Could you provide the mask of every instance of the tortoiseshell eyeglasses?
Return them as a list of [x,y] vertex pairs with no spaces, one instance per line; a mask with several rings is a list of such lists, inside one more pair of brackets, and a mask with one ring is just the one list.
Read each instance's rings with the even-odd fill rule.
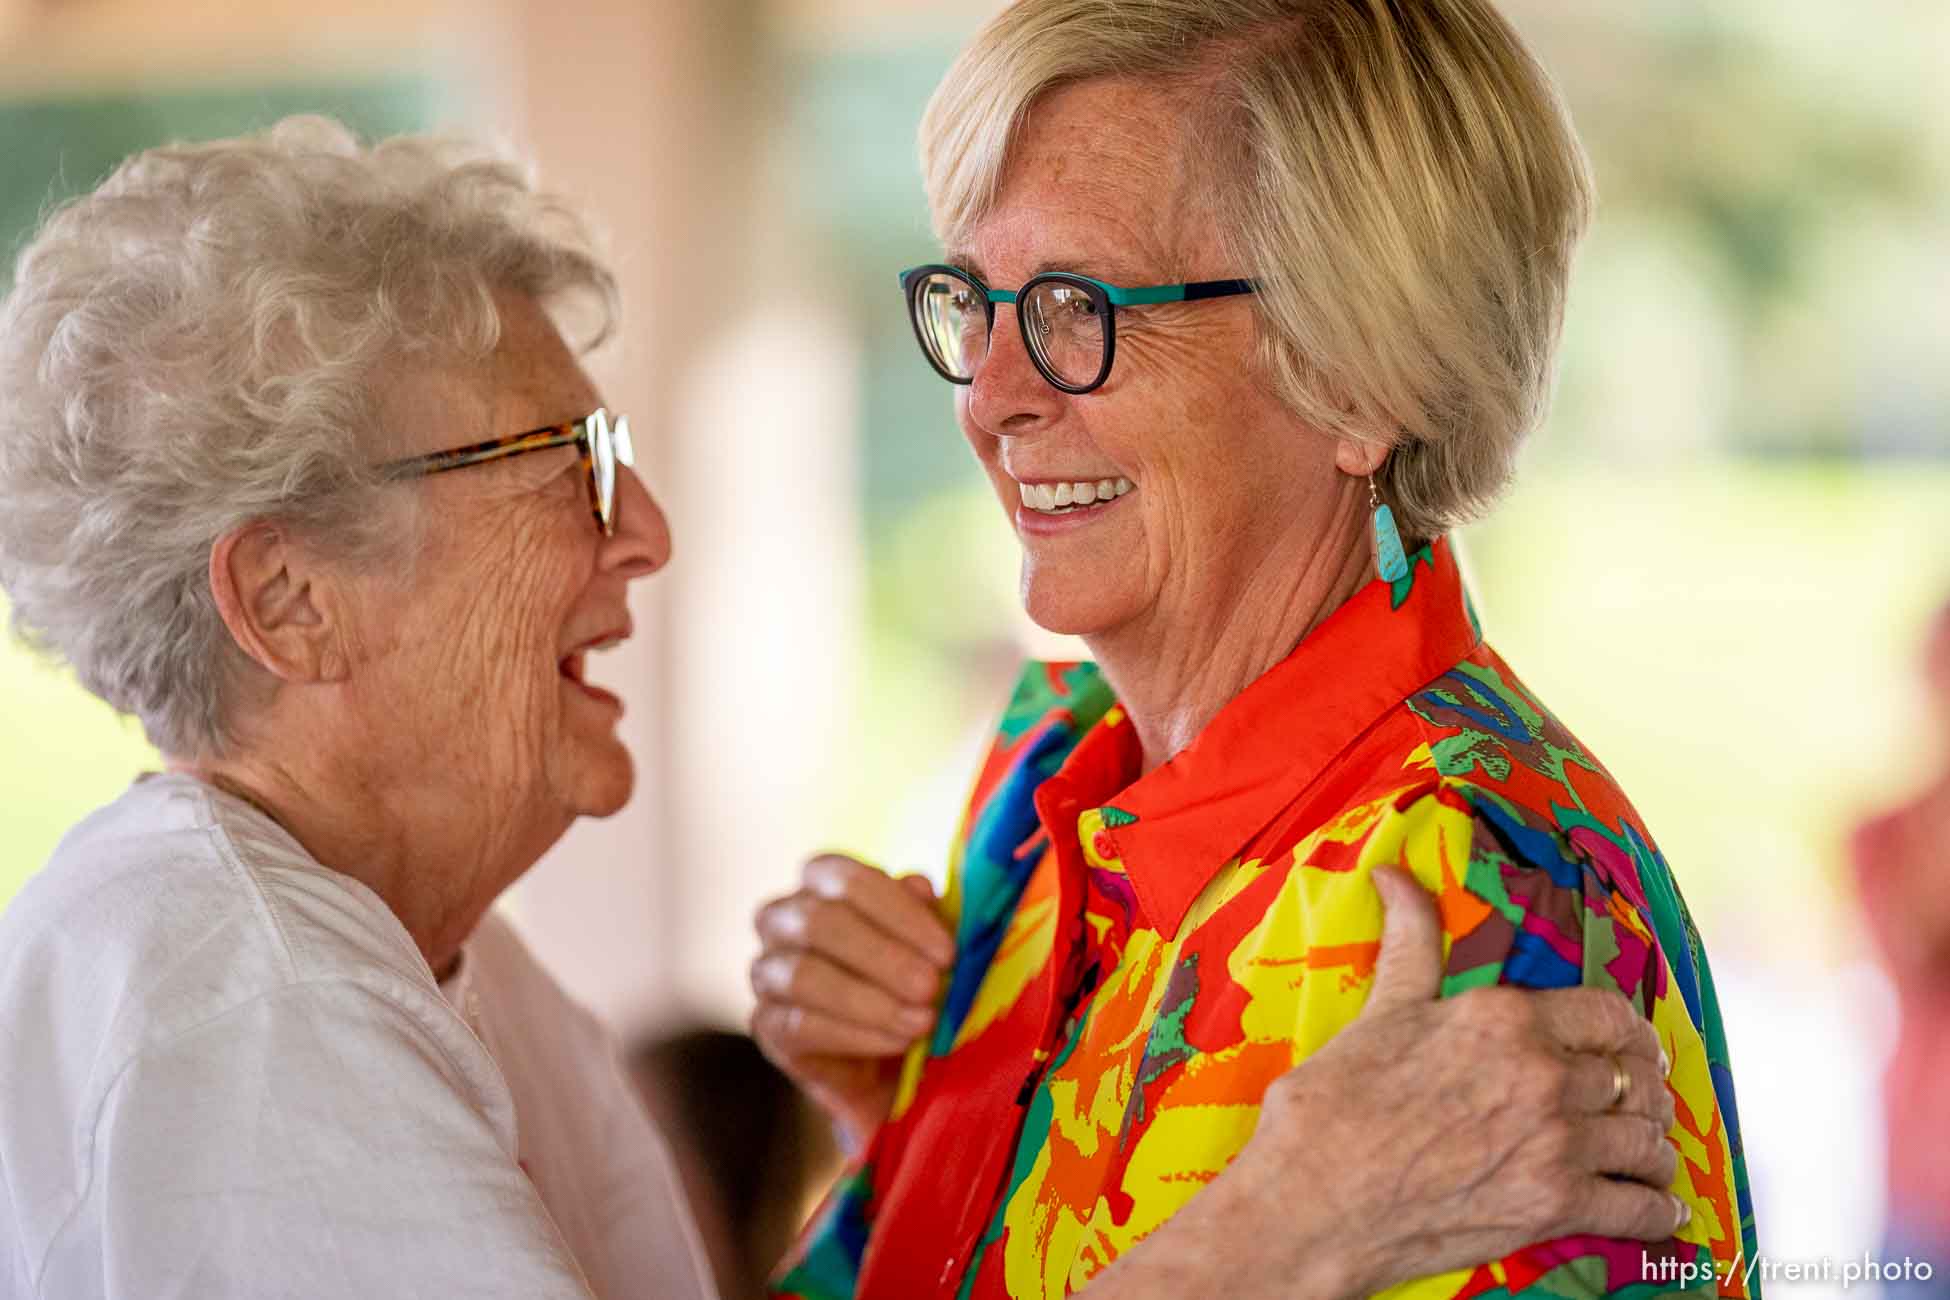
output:
[[591,508],[603,537],[614,536],[617,466],[634,466],[634,453],[626,416],[611,416],[601,407],[583,419],[477,444],[397,460],[381,466],[384,471],[404,478],[430,475],[536,451],[574,444],[579,450],[588,485]]

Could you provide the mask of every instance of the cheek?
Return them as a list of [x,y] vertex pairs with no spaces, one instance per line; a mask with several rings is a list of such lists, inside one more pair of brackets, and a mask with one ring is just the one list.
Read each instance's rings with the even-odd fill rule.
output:
[[565,614],[589,576],[576,570],[581,557],[551,527],[516,520],[457,553],[438,581],[457,598],[438,625],[424,630],[437,640],[435,679],[426,686],[441,693],[460,714],[459,732],[481,734],[494,749],[525,749],[545,740],[557,707],[559,652]]
[[1224,433],[1237,417],[1242,396],[1237,378],[1218,365],[1214,350],[1182,335],[1149,333],[1120,345],[1111,381],[1083,408],[1093,441],[1105,454],[1125,468],[1173,482],[1207,476],[1214,456],[1224,457],[1233,450]]
[[1208,512],[1224,507],[1226,487],[1237,471],[1225,463],[1231,449],[1223,438],[1224,408],[1202,401],[1199,391],[1182,382],[1182,373],[1167,381],[1153,371],[1131,374],[1133,382],[1114,393],[1106,392],[1087,413],[1085,422],[1091,446],[1137,484],[1140,512],[1156,542],[1197,530],[1195,521]]
[[1131,464],[1164,478],[1169,494],[1191,504],[1210,505],[1227,514],[1235,507],[1293,499],[1297,490],[1330,479],[1332,442],[1310,432],[1275,395],[1240,370],[1250,361],[1250,339],[1230,338],[1221,345],[1203,346],[1174,336],[1148,346],[1133,378],[1134,416],[1117,420],[1102,436],[1107,451],[1116,432],[1128,430]]

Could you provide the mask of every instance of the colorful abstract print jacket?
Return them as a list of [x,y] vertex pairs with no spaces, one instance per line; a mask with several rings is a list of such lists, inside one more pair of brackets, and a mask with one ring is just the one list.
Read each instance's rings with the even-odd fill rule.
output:
[[1389,1292],[1411,1297],[1746,1295],[1754,1227],[1721,1022],[1702,947],[1666,864],[1615,783],[1483,642],[1446,542],[1421,551],[1402,583],[1373,582],[1229,706],[1175,759],[1141,778],[1139,742],[1094,666],[1032,664],[1018,688],[980,775],[954,854],[948,898],[960,945],[935,1033],[908,1058],[892,1116],[813,1222],[777,1287],[807,1298],[1007,1297],[1034,1300],[1071,1295],[1177,1211],[1245,1146],[1268,1084],[1319,1049],[1359,1014],[1372,983],[1383,917],[1370,870],[1401,864],[1437,897],[1445,935],[1444,996],[1495,983],[1542,989],[1583,984],[1622,991],[1656,1026],[1672,1064],[1678,1193],[1693,1209],[1689,1224],[1664,1244],[1567,1237]]

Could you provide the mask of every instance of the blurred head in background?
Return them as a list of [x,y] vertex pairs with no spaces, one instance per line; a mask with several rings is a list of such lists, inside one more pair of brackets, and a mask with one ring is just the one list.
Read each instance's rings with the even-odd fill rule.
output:
[[[1911,977],[1928,982],[1950,995],[1950,605],[1935,616],[1925,642],[1922,663],[1931,716],[1938,739],[1939,767],[1924,780],[1908,801],[1862,824],[1855,835],[1855,858],[1864,875],[1877,931],[1899,982]],[[1900,893],[1901,906],[1879,906],[1890,888]],[[1950,1083],[1942,1094],[1950,1102]]]
[[630,1055],[631,1074],[649,1110],[672,1148],[721,1290],[727,1300],[762,1297],[767,1276],[790,1245],[814,1199],[825,1190],[838,1166],[839,1152],[831,1130],[798,1088],[763,1055],[748,1035],[700,1026],[645,1042]]

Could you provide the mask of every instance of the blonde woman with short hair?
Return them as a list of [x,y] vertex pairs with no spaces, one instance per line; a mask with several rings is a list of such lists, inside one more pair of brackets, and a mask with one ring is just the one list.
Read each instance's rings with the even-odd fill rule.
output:
[[[804,1297],[1341,1296],[1742,1294],[1755,1239],[1724,1037],[1705,955],[1668,867],[1623,791],[1484,640],[1447,534],[1491,505],[1546,405],[1571,263],[1592,206],[1586,164],[1549,80],[1486,0],[1020,0],[985,27],[943,80],[921,127],[923,165],[943,258],[900,277],[922,355],[955,388],[957,421],[1022,545],[1022,599],[1038,624],[1083,637],[1094,664],[1031,664],[1007,709],[956,839],[945,905],[957,947],[938,1000],[896,983],[898,926],[864,943],[813,942],[811,920],[850,907],[869,936],[877,906],[867,866],[821,858],[798,891],[761,912],[756,1033],[868,1142],[777,1285]],[[1421,1001],[1376,967],[1383,917],[1418,900],[1404,872],[1440,905],[1443,963]],[[1560,1042],[1544,1052],[1508,1028],[1560,995],[1626,997],[1644,1037]],[[898,1070],[868,1068],[906,1043],[917,1011],[927,1027]]]

